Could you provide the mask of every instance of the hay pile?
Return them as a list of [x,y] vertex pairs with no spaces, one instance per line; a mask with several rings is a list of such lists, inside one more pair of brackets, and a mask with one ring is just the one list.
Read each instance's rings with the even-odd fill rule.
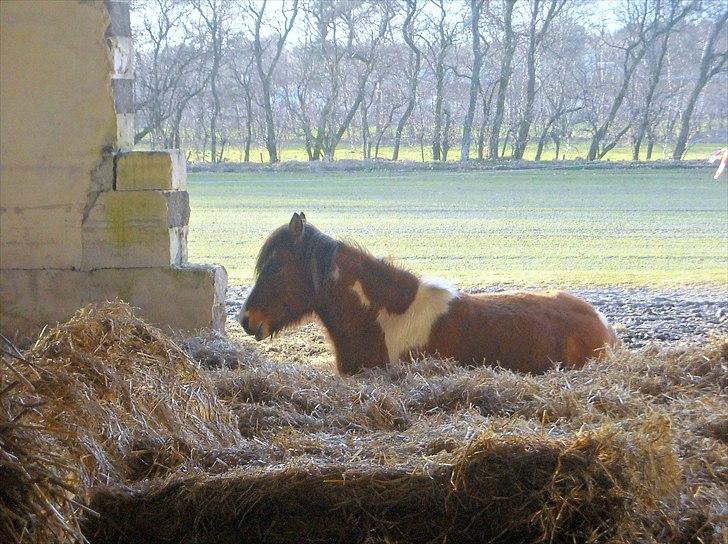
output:
[[170,338],[133,315],[132,309],[123,302],[103,305],[92,305],[78,311],[71,320],[43,334],[25,356],[34,366],[45,371],[42,377],[34,382],[37,393],[47,401],[41,412],[49,424],[66,429],[72,433],[64,442],[82,452],[81,478],[86,486],[134,481],[167,474],[209,452],[234,447],[238,442],[235,416],[220,403],[210,379]]
[[187,340],[184,347],[209,366],[235,369],[206,370],[198,366],[167,337],[135,318],[127,306],[113,304],[81,310],[71,322],[45,334],[25,357],[46,374],[28,377],[46,406],[36,409],[49,429],[44,435],[83,461],[62,470],[78,472],[79,496],[90,495],[90,506],[99,516],[83,512],[82,532],[92,543],[119,542],[464,542],[569,542],[656,543],[719,542],[728,532],[728,338],[717,339],[711,345],[625,351],[577,372],[554,371],[542,376],[528,376],[487,368],[463,368],[446,361],[428,360],[373,371],[351,378],[340,378],[327,369],[275,362],[217,336]]
[[174,342],[133,315],[131,308],[121,302],[82,308],[69,322],[46,331],[31,349],[19,358],[5,355],[0,366],[0,531],[0,542],[46,542],[77,537],[76,521],[89,488],[98,484],[129,483],[199,465],[214,466],[219,456],[235,449],[240,442],[235,416],[220,402],[209,378]]

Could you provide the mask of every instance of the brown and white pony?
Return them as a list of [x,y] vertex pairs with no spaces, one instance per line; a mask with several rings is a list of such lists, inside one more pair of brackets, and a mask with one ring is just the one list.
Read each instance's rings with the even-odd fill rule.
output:
[[589,358],[598,357],[606,347],[614,347],[618,339],[601,314],[585,301],[564,292],[519,292],[472,295],[435,281],[420,279],[413,274],[374,257],[362,250],[331,238],[306,222],[305,214],[294,214],[289,224],[276,229],[263,244],[256,265],[257,280],[240,314],[240,321],[245,331],[260,341],[314,313],[322,321],[335,348],[337,368],[340,373],[351,374],[368,367],[382,366],[404,358],[432,355],[453,359],[466,364],[497,364],[508,369],[531,372],[544,372],[558,362],[569,368],[580,368]]

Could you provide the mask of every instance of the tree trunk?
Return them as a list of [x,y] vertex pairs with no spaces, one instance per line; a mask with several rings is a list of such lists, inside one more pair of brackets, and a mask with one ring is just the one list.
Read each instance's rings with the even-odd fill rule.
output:
[[680,119],[680,127],[675,147],[673,151],[673,160],[681,160],[685,152],[689,135],[691,118],[698,99],[703,89],[714,75],[719,72],[728,60],[728,52],[724,52],[719,55],[715,54],[714,50],[716,42],[721,34],[724,26],[728,20],[728,9],[714,22],[711,33],[702,53],[699,76],[691,93]]
[[540,161],[542,156],[543,150],[548,139],[552,124],[555,120],[552,115],[544,127],[539,138],[534,159],[536,161]]
[[438,161],[441,159],[441,132],[443,93],[444,79],[444,65],[442,62],[438,62],[436,73],[436,95],[434,115],[434,122],[432,148],[433,155],[431,160]]
[[471,75],[468,107],[463,124],[463,132],[461,146],[460,161],[468,161],[469,159],[472,134],[472,125],[475,113],[480,85],[480,75],[483,53],[481,50],[479,24],[481,11],[483,6],[483,0],[470,0],[470,8],[471,40],[473,55],[473,61]]
[[264,115],[266,127],[266,134],[265,143],[269,157],[269,161],[271,164],[279,162],[276,137],[275,132],[275,125],[273,112],[272,108],[270,88],[269,82],[265,81],[261,86],[263,98]]
[[485,138],[487,133],[487,129],[491,104],[495,87],[492,87],[488,94],[481,92],[482,96],[482,117],[479,129],[478,142],[478,160],[484,160]]
[[552,140],[554,141],[555,147],[555,153],[554,160],[559,160],[559,155],[561,144],[561,139],[559,135],[554,131],[552,131],[551,136]]
[[510,130],[506,132],[506,136],[503,142],[501,153],[501,157],[505,156],[506,151],[508,142],[509,142],[511,132]]
[[505,0],[504,27],[504,50],[497,90],[495,112],[489,140],[489,158],[494,159],[498,158],[498,149],[499,137],[504,114],[504,108],[506,93],[512,71],[511,66],[516,44],[515,43],[514,32],[512,26],[512,15],[514,6],[516,0]]
[[518,125],[514,147],[513,157],[517,159],[522,159],[525,152],[532,120],[532,115],[535,98],[536,66],[535,44],[532,38],[527,55],[527,82],[525,103],[523,117]]
[[219,65],[219,60],[216,54],[213,63],[213,68],[211,72],[211,89],[213,97],[213,107],[210,122],[210,137],[211,159],[213,163],[216,162],[217,140],[217,121],[220,111],[220,101],[217,86],[217,77]]
[[362,147],[363,159],[369,159],[371,146],[370,141],[369,129],[367,115],[367,109],[363,103],[362,106],[362,124],[361,128],[362,138]]
[[541,158],[544,146],[548,136],[545,130],[540,135],[535,154],[534,159],[535,162],[541,161]]
[[446,162],[450,147],[450,142],[449,137],[451,128],[452,118],[449,109],[444,110],[445,121],[445,125],[443,133],[442,150],[442,155],[441,157],[443,162]]
[[[403,38],[413,55],[413,67],[410,76],[409,89],[410,93],[406,108],[399,120],[396,128],[392,158],[394,161],[398,160],[399,153],[403,131],[410,117],[416,102],[422,53],[415,43],[412,33],[412,22],[417,9],[417,0],[408,0],[407,4],[408,8],[407,15],[403,25]],[[380,145],[377,141],[377,150]]]

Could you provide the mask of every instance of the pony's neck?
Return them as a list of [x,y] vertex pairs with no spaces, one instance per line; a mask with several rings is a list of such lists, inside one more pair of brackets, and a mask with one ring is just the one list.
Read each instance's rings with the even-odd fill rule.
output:
[[336,350],[338,369],[344,373],[353,373],[365,366],[388,363],[387,350],[383,332],[376,322],[382,310],[389,314],[402,314],[409,308],[417,293],[420,282],[415,275],[376,258],[363,251],[347,245],[341,245],[326,283],[326,288],[317,299],[315,311],[327,330]]

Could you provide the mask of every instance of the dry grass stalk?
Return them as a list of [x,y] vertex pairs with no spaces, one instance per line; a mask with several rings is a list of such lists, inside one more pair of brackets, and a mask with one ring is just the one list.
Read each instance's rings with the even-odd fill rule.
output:
[[69,543],[84,542],[75,514],[80,505],[73,499],[83,492],[78,477],[78,450],[68,449],[57,437],[67,435],[65,429],[52,426],[42,415],[44,400],[25,375],[41,378],[44,370],[34,368],[20,357],[3,356],[0,360],[0,542],[44,544],[48,542]]

